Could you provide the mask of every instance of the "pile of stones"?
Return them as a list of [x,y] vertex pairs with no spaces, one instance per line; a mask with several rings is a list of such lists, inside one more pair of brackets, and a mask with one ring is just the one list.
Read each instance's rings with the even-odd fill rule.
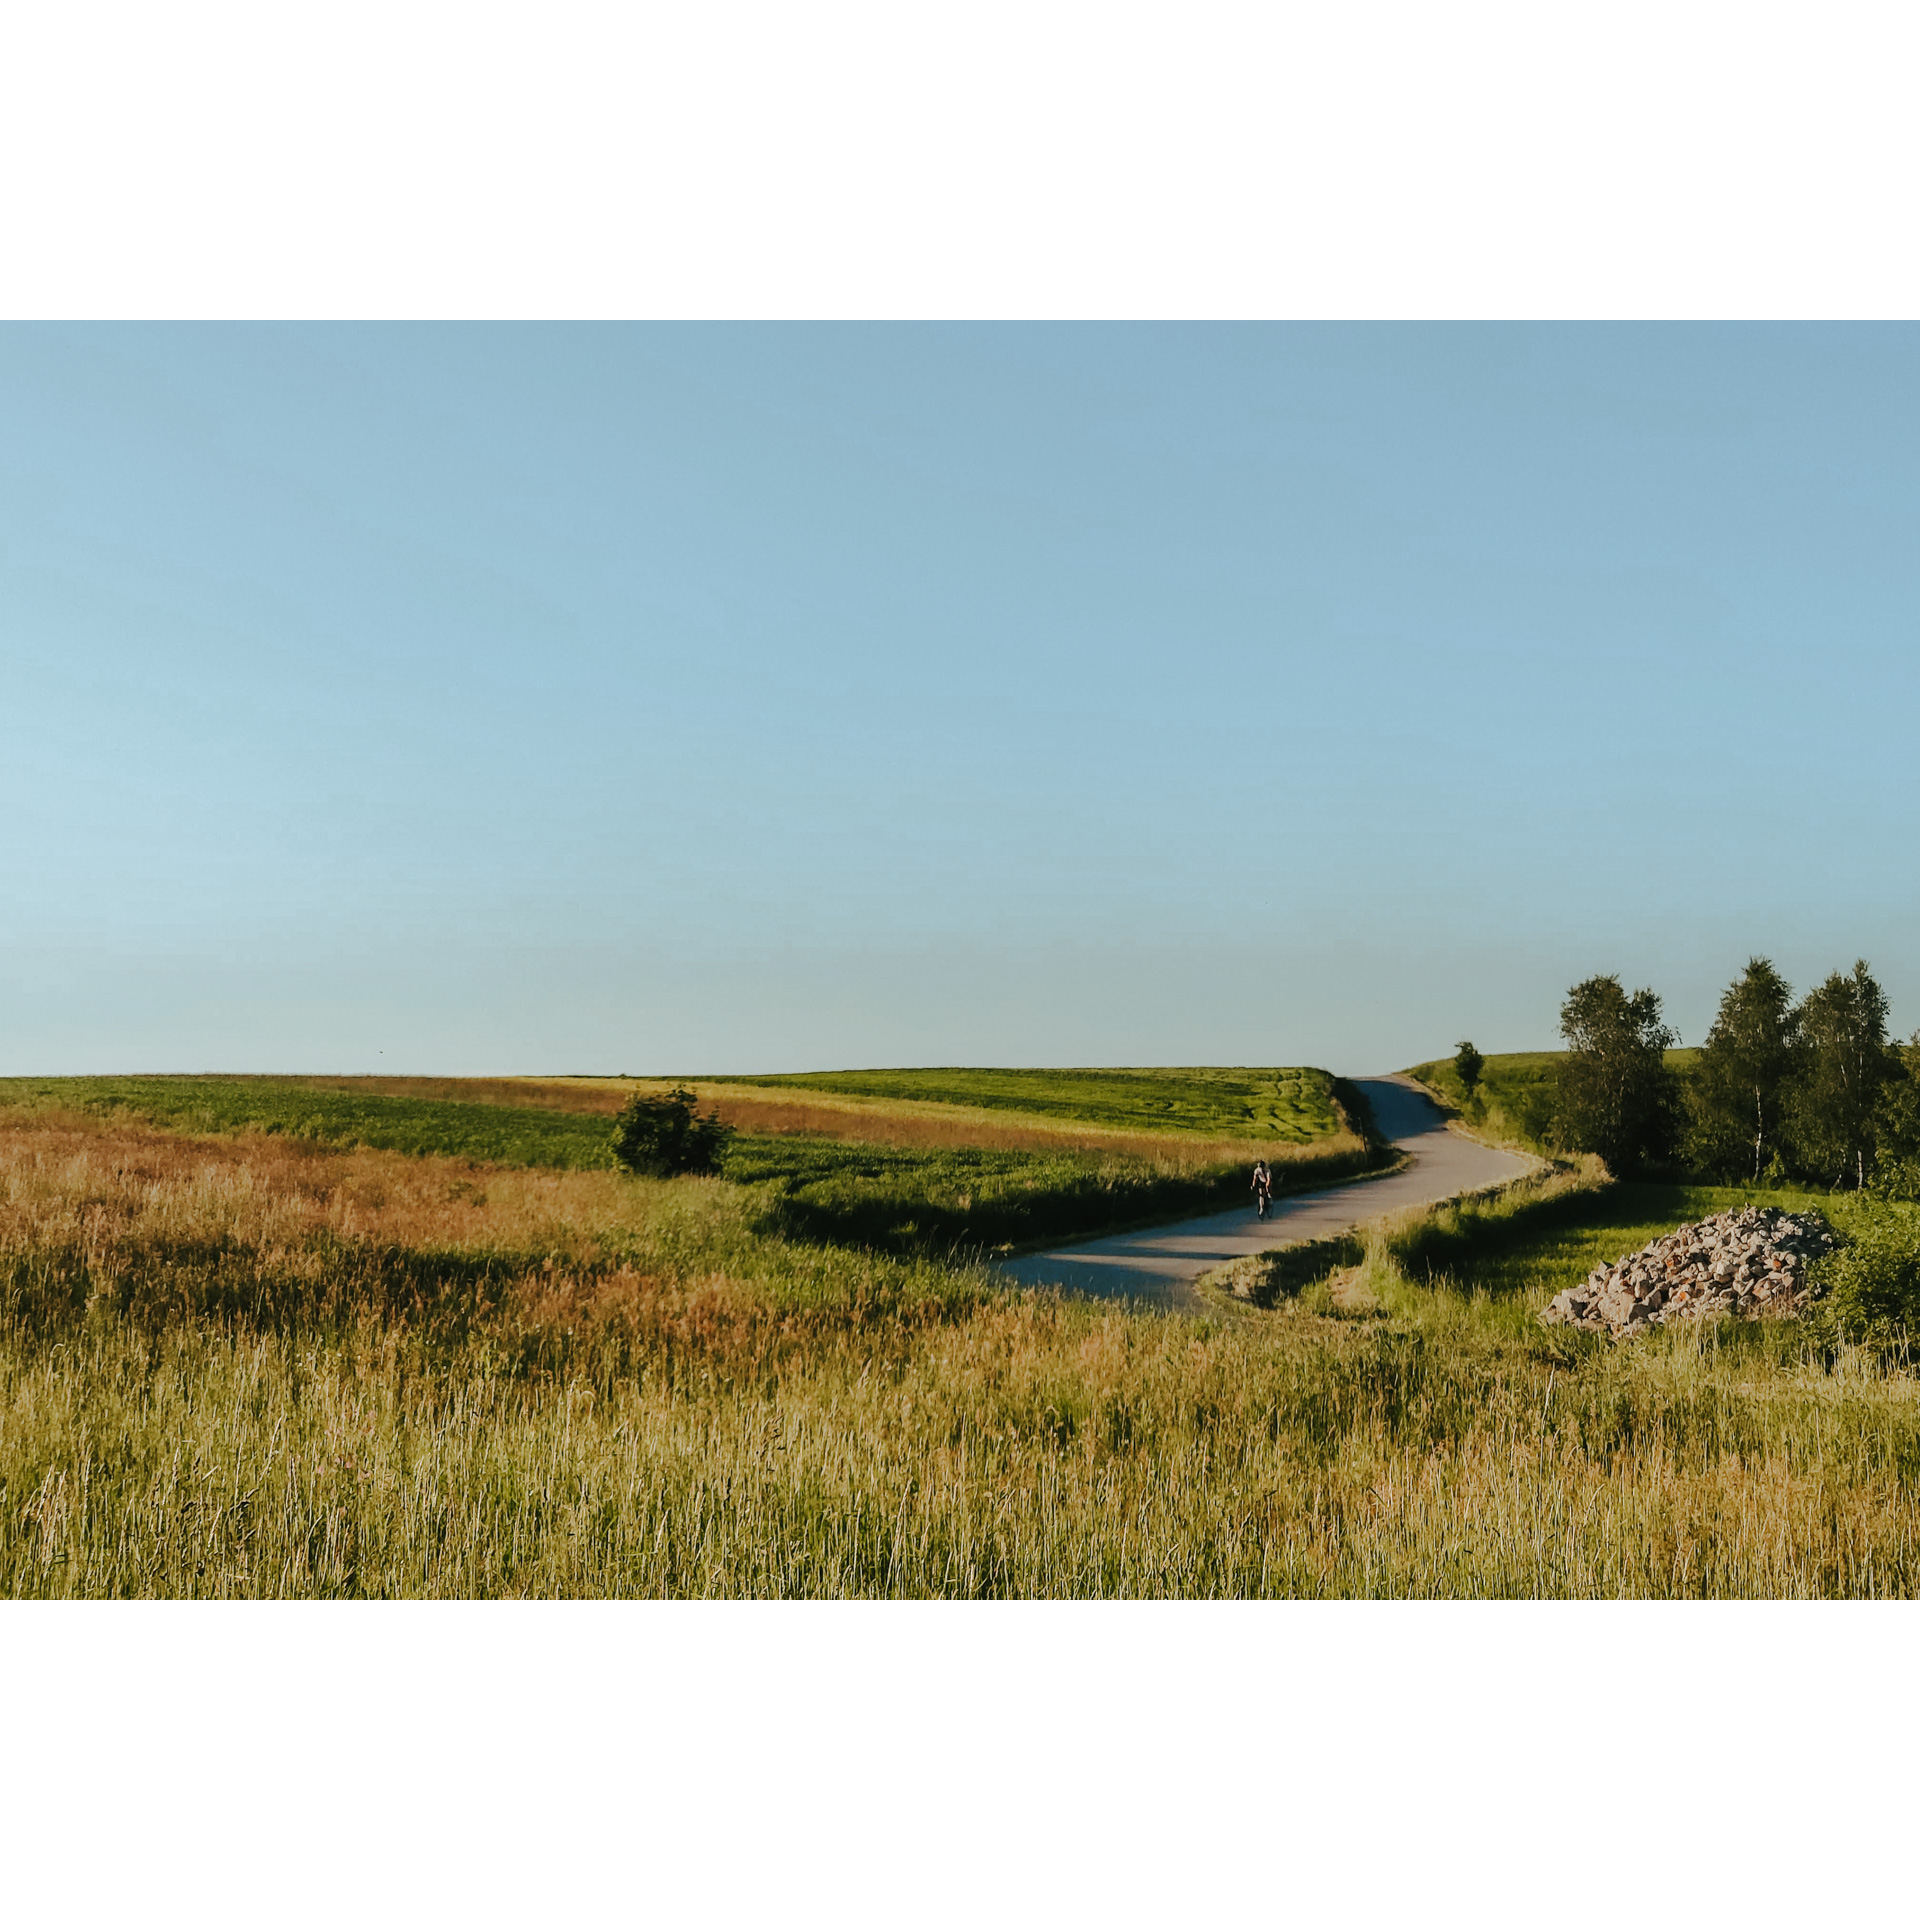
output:
[[1837,1246],[1836,1237],[1817,1213],[1791,1214],[1775,1207],[1748,1207],[1717,1214],[1660,1239],[1613,1264],[1594,1267],[1586,1281],[1557,1295],[1541,1315],[1546,1322],[1591,1327],[1619,1340],[1663,1323],[1732,1314],[1744,1317],[1797,1314],[1809,1298],[1808,1265]]

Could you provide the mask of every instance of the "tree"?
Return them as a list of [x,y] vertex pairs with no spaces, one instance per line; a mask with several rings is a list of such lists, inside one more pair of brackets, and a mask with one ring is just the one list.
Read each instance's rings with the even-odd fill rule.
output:
[[714,1114],[698,1115],[696,1094],[684,1086],[659,1095],[633,1094],[616,1120],[612,1149],[615,1159],[630,1172],[658,1176],[718,1172],[734,1131]]
[[1899,1070],[1887,1044],[1888,1001],[1862,959],[1848,975],[1836,972],[1804,998],[1798,1011],[1799,1036],[1794,1083],[1788,1103],[1788,1130],[1802,1164],[1837,1187],[1850,1175],[1863,1187],[1876,1159],[1875,1116],[1883,1089]]
[[1783,1091],[1794,1064],[1797,1021],[1790,988],[1769,960],[1755,956],[1724,994],[1687,1089],[1689,1158],[1705,1171],[1759,1179],[1778,1142]]
[[1454,1064],[1467,1098],[1472,1099],[1484,1067],[1484,1057],[1470,1040],[1463,1040],[1458,1046],[1454,1059]]
[[1664,1061],[1664,1049],[1677,1044],[1678,1036],[1663,1023],[1660,998],[1646,987],[1628,995],[1615,975],[1594,976],[1572,987],[1562,1007],[1560,1026],[1569,1049],[1559,1068],[1558,1129],[1564,1145],[1598,1154],[1616,1174],[1636,1169],[1670,1152],[1676,1128],[1677,1102],[1674,1080]]

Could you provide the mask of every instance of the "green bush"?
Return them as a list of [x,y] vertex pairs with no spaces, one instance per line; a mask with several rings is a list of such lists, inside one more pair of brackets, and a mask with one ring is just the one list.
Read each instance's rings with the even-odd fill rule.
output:
[[1844,1222],[1849,1242],[1815,1265],[1811,1278],[1827,1290],[1820,1310],[1836,1330],[1854,1338],[1912,1337],[1920,1332],[1920,1213],[1907,1206],[1866,1204]]
[[1875,1120],[1878,1172],[1870,1186],[1884,1198],[1920,1202],[1920,1033],[1905,1044],[1890,1050],[1892,1069],[1879,1097]]
[[635,1092],[616,1119],[612,1147],[614,1158],[632,1173],[655,1176],[719,1172],[735,1130],[712,1114],[698,1115],[696,1094],[682,1086],[657,1096]]
[[1469,1100],[1473,1097],[1485,1064],[1485,1058],[1469,1039],[1459,1043],[1454,1059],[1454,1066],[1466,1095]]

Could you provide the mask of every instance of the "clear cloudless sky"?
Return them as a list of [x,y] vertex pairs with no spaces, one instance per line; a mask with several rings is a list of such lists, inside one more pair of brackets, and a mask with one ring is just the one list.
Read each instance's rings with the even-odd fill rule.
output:
[[1769,953],[1799,988],[1867,957],[1905,1028],[1920,1022],[1920,331],[1908,326],[968,326],[4,326],[0,343],[0,1073],[161,1069],[688,1072],[900,1064],[1312,1063],[1387,1070],[1473,1039],[1486,1051],[1552,1045],[1565,987],[1594,971],[1655,987],[1690,1043],[1749,954]]

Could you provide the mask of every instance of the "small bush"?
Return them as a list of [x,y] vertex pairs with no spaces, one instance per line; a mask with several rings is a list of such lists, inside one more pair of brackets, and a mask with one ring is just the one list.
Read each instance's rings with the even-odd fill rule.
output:
[[1467,1099],[1471,1100],[1477,1088],[1485,1063],[1484,1057],[1469,1039],[1459,1043],[1454,1059],[1454,1063]]
[[696,1094],[684,1086],[658,1095],[634,1093],[616,1120],[612,1144],[613,1157],[631,1173],[661,1177],[692,1173],[718,1173],[735,1130],[713,1114],[698,1115]]
[[1920,1160],[1909,1159],[1890,1163],[1883,1162],[1876,1176],[1869,1184],[1869,1190],[1882,1199],[1910,1203],[1920,1202]]
[[1812,1278],[1827,1290],[1821,1311],[1835,1329],[1855,1339],[1910,1338],[1920,1331],[1920,1215],[1907,1207],[1868,1206],[1844,1223],[1850,1234],[1849,1242],[1814,1266]]

